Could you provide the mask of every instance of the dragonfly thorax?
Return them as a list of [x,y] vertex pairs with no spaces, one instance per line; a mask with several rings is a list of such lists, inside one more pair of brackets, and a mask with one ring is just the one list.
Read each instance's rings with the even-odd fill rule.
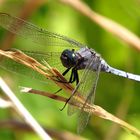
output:
[[75,50],[69,50],[67,49],[63,51],[60,57],[62,63],[64,67],[68,68],[73,67],[76,65],[78,57],[77,59],[77,57],[74,51]]

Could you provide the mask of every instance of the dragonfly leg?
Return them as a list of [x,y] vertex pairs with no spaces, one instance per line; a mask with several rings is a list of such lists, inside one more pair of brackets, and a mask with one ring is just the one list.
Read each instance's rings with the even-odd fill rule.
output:
[[68,84],[69,83],[73,83],[75,80],[74,73],[74,69],[72,69],[72,70]]
[[[76,72],[75,68],[73,68],[71,73],[69,81],[67,82],[60,81],[60,82],[65,83],[72,83],[76,80],[77,76],[75,73],[76,73],[75,70]],[[67,70],[63,72],[62,75],[65,76],[71,68],[67,68],[69,69],[65,69]]]
[[[71,68],[72,67],[68,68],[61,74],[64,76],[68,73]],[[69,83],[67,82],[56,80],[56,81],[64,83]]]
[[[76,85],[78,85],[79,81],[78,71],[74,68],[73,67],[70,78],[69,83],[74,83],[72,82],[76,81]],[[60,110],[61,111],[65,108],[67,104],[70,100],[75,94],[72,94],[67,100],[64,105]]]
[[60,93],[58,92],[62,91],[62,88],[58,89],[55,93],[54,91],[54,94]]
[[73,68],[72,71],[71,76],[69,82],[70,83],[72,83],[76,81],[76,86],[79,82],[79,78],[77,69]]
[[[67,68],[62,74],[64,76],[68,73],[71,68]],[[68,83],[70,82],[66,82],[59,80],[55,80],[55,81],[63,83]]]
[[68,73],[71,68],[72,67],[68,68],[61,74],[64,76]]
[[63,111],[67,104],[71,98],[71,95],[67,100],[64,105],[60,110],[61,111]]
[[76,86],[79,82],[79,79],[78,72],[76,69],[74,72],[75,82],[76,80]]
[[[62,74],[64,76],[68,73],[71,68],[67,68]],[[56,94],[62,90],[62,88],[59,89],[55,92],[53,93]],[[68,82],[59,81],[57,82],[66,83],[70,83]]]
[[[72,83],[76,81],[76,86],[79,82],[79,80],[78,71],[74,68],[73,67],[70,78],[68,82],[59,81],[59,82],[64,83]],[[67,74],[71,68],[67,68],[62,74],[63,76]],[[59,93],[62,89],[61,87],[60,89],[53,93],[55,94]],[[63,105],[65,106],[61,109],[63,110],[64,109],[66,105]],[[67,102],[66,103],[67,105]]]
[[79,82],[77,86],[76,87],[76,88],[69,98],[67,100],[64,105],[60,110],[61,111],[65,108],[68,103],[75,94],[77,92],[75,92],[79,86]]
[[[68,73],[71,68],[72,67],[68,68],[61,74],[64,76]],[[70,82],[66,82],[59,80],[61,81],[57,80],[56,79],[57,82],[66,83],[72,83]],[[71,74],[70,78],[72,76]],[[71,81],[70,79],[69,81]]]

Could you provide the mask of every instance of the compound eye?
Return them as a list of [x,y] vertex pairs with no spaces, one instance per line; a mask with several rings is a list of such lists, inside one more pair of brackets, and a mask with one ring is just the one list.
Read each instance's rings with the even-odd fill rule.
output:
[[69,56],[65,53],[65,54],[62,55],[65,57]]

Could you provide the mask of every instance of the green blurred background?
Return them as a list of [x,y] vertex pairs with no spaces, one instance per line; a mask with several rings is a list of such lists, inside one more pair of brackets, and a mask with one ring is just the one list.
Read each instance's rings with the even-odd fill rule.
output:
[[[82,15],[70,7],[63,4],[58,1],[51,0],[40,3],[35,7],[31,6],[30,8],[27,5],[32,1],[24,0],[3,0],[0,4],[0,12],[8,13],[14,16],[19,16],[21,13],[30,10],[28,16],[27,20],[34,24],[47,30],[65,35],[87,45],[88,46],[95,49],[111,66],[130,72],[138,74],[140,73],[139,52],[131,47],[127,44],[89,20],[88,18]],[[77,115],[71,116],[72,117],[67,116],[67,109],[60,111],[59,109],[63,107],[63,103],[58,102],[54,100],[36,95],[22,94],[19,91],[19,86],[27,86],[42,90],[47,90],[47,84],[41,83],[37,80],[0,69],[0,74],[9,84],[12,89],[25,106],[37,120],[42,125],[45,127],[60,131],[68,131],[76,134]],[[140,89],[140,83],[106,73],[101,73],[98,83],[96,94],[95,104],[99,105],[109,112],[122,118],[136,128],[140,129],[140,97],[139,93]],[[95,11],[119,23],[137,35],[140,36],[140,0],[125,0],[121,1],[109,0],[105,1],[101,0],[97,1],[91,0],[85,0],[84,2]],[[88,139],[101,140],[137,140],[135,136],[119,127],[117,128],[113,123],[94,116],[92,116],[85,130],[85,131],[80,135]],[[0,128],[0,139],[8,140],[23,139],[21,140],[32,139],[36,140],[40,138],[33,134],[25,131],[13,130],[9,128]],[[0,109],[0,121],[11,119],[19,119],[20,118],[13,110],[7,109]],[[34,45],[31,41],[27,41],[25,38],[21,40],[15,40],[11,47],[22,49],[25,47],[35,51]],[[6,36],[6,32],[0,28],[0,39],[1,45],[4,41]],[[26,11],[21,11],[26,9],[26,5],[28,10]],[[3,96],[2,91],[0,96]]]

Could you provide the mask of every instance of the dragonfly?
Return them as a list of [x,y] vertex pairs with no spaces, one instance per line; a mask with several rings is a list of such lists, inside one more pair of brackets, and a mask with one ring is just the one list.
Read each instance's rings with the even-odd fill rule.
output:
[[[0,13],[0,26],[4,28],[12,33],[27,39],[29,39],[38,44],[43,46],[44,50],[44,53],[30,52],[25,51],[25,53],[29,54],[31,56],[41,62],[44,58],[47,62],[50,62],[50,64],[60,62],[61,67],[63,67],[62,75],[66,77],[68,74],[68,82],[71,83],[75,83],[76,81],[76,85],[71,97],[69,98],[68,102],[75,103],[73,102],[77,103],[76,99],[73,97],[78,95],[79,94],[85,101],[79,113],[78,122],[78,126],[77,130],[79,134],[80,133],[82,132],[86,126],[91,115],[91,114],[84,111],[84,107],[88,104],[94,104],[95,97],[95,93],[100,72],[104,72],[127,78],[136,81],[140,82],[140,76],[117,69],[110,66],[96,51],[91,48],[89,48],[85,45],[73,39],[71,39],[65,36],[42,29],[29,22],[23,20],[5,13]],[[0,66],[5,67],[13,71],[15,71],[19,73],[24,73],[24,68],[20,64],[14,63],[15,66],[8,65],[14,62],[5,63],[1,62],[0,61]],[[68,105],[68,115],[71,115],[77,111],[74,106],[72,106]],[[53,49],[58,51],[53,52],[49,52],[48,49]],[[31,70],[31,74],[29,71],[27,74],[31,76],[33,72]],[[3,61],[8,62],[6,59],[2,59]],[[45,80],[41,78],[42,82],[43,81]],[[35,76],[36,78],[36,74],[35,72]]]

